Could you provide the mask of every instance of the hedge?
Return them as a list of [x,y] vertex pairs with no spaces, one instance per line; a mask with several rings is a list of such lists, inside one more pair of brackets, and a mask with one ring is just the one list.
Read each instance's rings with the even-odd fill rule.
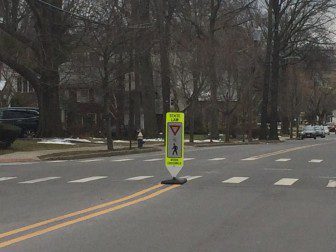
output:
[[0,148],[9,148],[14,141],[18,138],[21,132],[21,130],[20,128],[13,125],[0,123]]

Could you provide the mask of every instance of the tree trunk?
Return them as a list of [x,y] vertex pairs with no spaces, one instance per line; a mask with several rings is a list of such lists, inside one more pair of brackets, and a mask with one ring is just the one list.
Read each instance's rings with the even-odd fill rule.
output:
[[270,91],[271,97],[271,104],[270,127],[270,133],[269,140],[279,140],[278,135],[277,125],[278,121],[278,104],[279,82],[279,78],[280,56],[280,45],[279,28],[279,24],[280,6],[278,0],[273,0],[274,17],[274,37],[273,42],[272,65],[272,79]]
[[194,138],[195,122],[195,102],[193,99],[191,102],[189,116],[189,142],[192,143],[194,142]]
[[227,114],[225,120],[225,142],[227,142],[227,144],[230,140],[230,116],[231,115]]
[[55,73],[45,74],[41,79],[42,84],[37,92],[39,106],[40,110],[39,123],[39,135],[42,137],[48,137],[63,136],[64,133],[62,129],[61,116],[59,94],[59,77],[57,72]]
[[165,18],[166,9],[168,8],[166,0],[160,0],[159,17],[159,22],[160,44],[160,53],[161,75],[162,91],[163,123],[163,128],[165,128],[166,113],[170,111],[170,93],[171,85],[170,72],[171,74],[170,65],[169,55],[170,39],[170,20],[167,18]]
[[210,138],[211,140],[220,138],[219,137],[219,123],[218,116],[219,112],[218,105],[218,98],[217,100],[218,94],[218,83],[216,69],[215,56],[215,52],[212,52],[212,55],[210,55],[210,70],[209,68],[210,74],[210,105],[211,109],[210,116],[211,116],[210,123]]
[[125,103],[125,79],[124,75],[122,71],[120,71],[118,72],[116,96],[117,106],[117,119],[116,121],[117,137],[120,138],[120,139],[124,137],[124,117],[125,111],[124,107]]
[[141,90],[140,92],[141,86],[140,82],[139,69],[139,57],[137,53],[135,54],[134,67],[134,75],[135,89],[133,94],[134,106],[134,130],[138,130],[141,129]]
[[290,134],[290,124],[291,122],[290,117],[286,116],[283,116],[281,122],[282,122],[281,127],[281,133],[286,135]]
[[132,88],[131,82],[131,78],[128,79],[130,79],[129,88],[129,114],[128,131],[128,135],[130,143],[130,150],[132,147],[132,140],[136,139],[135,138],[134,131],[135,133],[134,124],[134,92],[131,91],[131,86]]
[[154,87],[153,78],[152,65],[150,51],[141,53],[140,59],[140,74],[142,93],[142,101],[144,112],[144,130],[147,137],[157,137],[157,127],[156,114],[155,107],[156,109],[155,98],[156,96]]
[[[157,137],[157,123],[155,107],[156,108],[155,100],[156,96],[155,89],[153,81],[153,70],[151,58],[151,49],[150,47],[151,41],[148,42],[149,36],[142,36],[142,42],[138,52],[139,56],[139,70],[141,85],[142,97],[142,101],[144,113],[144,130],[147,137]],[[140,18],[140,23],[146,23],[150,22],[149,9],[150,0],[140,0],[139,12]]]
[[209,66],[210,80],[210,94],[211,106],[210,135],[210,140],[217,139],[219,138],[219,128],[218,111],[219,113],[218,106],[218,98],[217,100],[218,92],[218,81],[216,67],[216,44],[215,40],[216,24],[218,15],[218,11],[221,5],[221,1],[217,1],[211,0],[211,14],[209,20],[209,24],[210,54]]
[[112,126],[112,122],[111,103],[111,91],[109,83],[108,58],[109,57],[104,57],[103,70],[104,68],[104,75],[102,79],[102,86],[104,94],[103,97],[104,111],[105,129],[105,133],[107,140],[107,149],[109,150],[113,150]]
[[248,110],[248,134],[247,132],[248,136],[248,141],[251,142],[252,142],[253,138],[252,137],[252,122],[253,112],[251,107],[249,107]]
[[270,79],[271,73],[270,71],[272,62],[271,61],[272,48],[273,34],[273,27],[272,6],[271,1],[269,2],[268,13],[268,24],[267,41],[267,45],[265,59],[264,71],[263,90],[262,98],[261,113],[261,127],[259,139],[262,140],[266,140],[267,138],[268,126],[267,128],[268,118],[268,105],[269,101],[270,83]]

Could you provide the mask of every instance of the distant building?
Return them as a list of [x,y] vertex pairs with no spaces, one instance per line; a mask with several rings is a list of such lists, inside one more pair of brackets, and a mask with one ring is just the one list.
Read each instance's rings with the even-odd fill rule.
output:
[[33,88],[28,81],[27,81],[21,76],[3,64],[0,63],[0,106],[3,107],[13,106],[28,107],[38,107],[37,98],[35,92]]

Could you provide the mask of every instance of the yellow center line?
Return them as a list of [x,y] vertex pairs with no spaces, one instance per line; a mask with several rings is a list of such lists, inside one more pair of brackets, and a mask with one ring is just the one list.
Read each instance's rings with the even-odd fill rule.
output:
[[35,228],[48,224],[58,221],[62,220],[82,214],[83,214],[96,210],[119,203],[129,200],[142,195],[151,191],[159,188],[163,186],[162,184],[158,184],[156,185],[148,188],[135,193],[125,197],[115,200],[98,205],[88,208],[70,213],[50,219],[33,224],[16,229],[3,233],[0,234],[0,238],[2,238],[22,232]]
[[300,150],[308,148],[318,146],[323,144],[315,144],[313,145],[309,145],[297,147],[292,148],[284,150],[281,150],[273,152],[263,154],[255,156],[249,157],[249,158],[257,160],[258,159],[264,158],[268,157],[282,154],[298,150]]
[[66,221],[62,223],[43,229],[24,235],[18,237],[10,240],[5,241],[0,243],[0,248],[3,248],[16,243],[35,237],[49,232],[57,230],[61,228],[65,227],[81,222],[100,216],[120,209],[139,203],[148,200],[157,196],[163,193],[171,190],[180,186],[181,185],[173,185],[157,191],[141,198],[136,199],[116,206],[86,215],[69,221]]

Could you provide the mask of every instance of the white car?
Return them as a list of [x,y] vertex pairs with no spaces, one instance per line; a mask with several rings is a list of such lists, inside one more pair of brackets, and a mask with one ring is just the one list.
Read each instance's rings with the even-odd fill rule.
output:
[[306,125],[300,133],[300,137],[301,139],[308,138],[312,138],[316,139],[317,133],[315,127],[311,125]]
[[323,126],[325,134],[328,135],[330,135],[330,132],[328,126]]

